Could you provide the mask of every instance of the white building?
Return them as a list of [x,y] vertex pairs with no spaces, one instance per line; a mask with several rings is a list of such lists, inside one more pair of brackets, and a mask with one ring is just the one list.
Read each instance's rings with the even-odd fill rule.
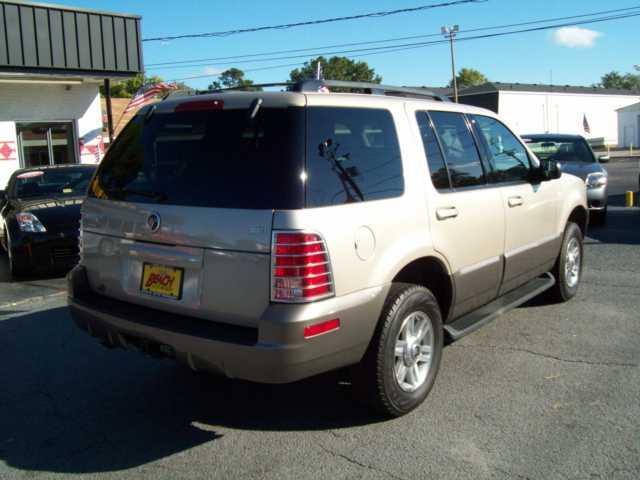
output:
[[640,148],[640,103],[636,103],[617,110],[618,120],[618,130],[619,146],[627,148],[629,147]]
[[82,9],[14,0],[10,2],[0,1],[0,25],[4,31],[0,43],[0,190],[4,188],[9,177],[17,168],[74,163],[97,163],[104,153],[103,128],[99,87],[111,81],[130,77],[142,71],[140,39],[140,17]]
[[520,84],[511,84],[494,82],[465,89],[460,92],[460,102],[488,108],[500,114],[519,134],[550,133],[580,134],[589,139],[599,139],[607,145],[619,145],[618,117],[617,110],[640,101],[640,92],[589,87],[559,86]]

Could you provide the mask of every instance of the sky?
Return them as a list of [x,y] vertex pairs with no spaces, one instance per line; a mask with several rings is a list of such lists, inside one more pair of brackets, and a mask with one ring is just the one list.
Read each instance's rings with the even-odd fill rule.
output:
[[[149,65],[155,63],[250,54],[426,34],[438,34],[442,25],[458,24],[461,30],[640,6],[640,0],[578,0],[489,0],[482,2],[383,17],[234,35],[221,38],[202,38],[143,43],[146,75],[158,75],[167,81],[197,76],[207,76],[184,81],[195,88],[204,88],[222,71],[231,66],[246,70],[246,77],[260,83],[286,81],[293,66],[257,71],[251,69],[283,64],[304,63],[305,58],[245,63],[210,60],[196,67],[174,69]],[[590,85],[598,82],[604,73],[615,70],[625,73],[633,71],[634,64],[639,64],[638,37],[640,16],[560,30],[551,30],[462,42],[456,45],[457,69],[465,67],[478,69],[492,81],[568,85]],[[238,1],[155,0],[151,2],[116,0],[57,0],[67,5],[141,15],[143,38],[169,35],[208,32],[295,22],[433,4],[443,0],[372,0],[365,2],[343,0],[303,1],[298,0]],[[411,50],[364,56],[352,55],[354,59],[366,61],[387,84],[426,86],[445,86],[451,79],[451,58],[448,44],[439,44]]]

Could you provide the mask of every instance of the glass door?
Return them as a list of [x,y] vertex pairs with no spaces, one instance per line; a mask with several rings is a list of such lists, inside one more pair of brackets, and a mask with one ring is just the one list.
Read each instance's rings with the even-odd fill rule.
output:
[[72,123],[54,123],[50,124],[40,123],[32,123],[28,124],[17,124],[17,130],[22,156],[23,168],[51,165],[68,164],[76,163],[73,129]]

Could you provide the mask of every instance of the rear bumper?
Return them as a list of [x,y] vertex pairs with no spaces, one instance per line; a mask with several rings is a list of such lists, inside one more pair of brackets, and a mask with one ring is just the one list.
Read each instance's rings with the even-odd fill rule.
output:
[[17,268],[26,272],[34,272],[44,270],[68,270],[79,262],[78,232],[69,232],[26,234],[12,238],[12,258]]
[[[139,306],[95,294],[89,290],[84,267],[78,266],[68,274],[70,311],[76,324],[109,347],[136,347],[152,354],[172,357],[187,364],[194,370],[204,370],[230,377],[265,383],[287,383],[356,363],[362,358],[374,331],[388,288],[378,287],[306,305],[273,304],[268,307],[258,322],[259,328],[241,327],[183,316]],[[342,323],[339,330],[305,340],[303,334],[305,326],[330,320],[338,317]]]

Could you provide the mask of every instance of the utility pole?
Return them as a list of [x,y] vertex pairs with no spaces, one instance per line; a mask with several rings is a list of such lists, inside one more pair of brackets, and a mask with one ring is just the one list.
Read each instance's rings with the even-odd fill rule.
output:
[[451,59],[452,71],[453,84],[454,92],[454,99],[455,103],[458,103],[458,91],[456,70],[455,63],[455,59],[454,40],[456,36],[459,31],[459,25],[455,25],[451,27],[445,26],[441,27],[441,31],[444,36],[450,40]]

